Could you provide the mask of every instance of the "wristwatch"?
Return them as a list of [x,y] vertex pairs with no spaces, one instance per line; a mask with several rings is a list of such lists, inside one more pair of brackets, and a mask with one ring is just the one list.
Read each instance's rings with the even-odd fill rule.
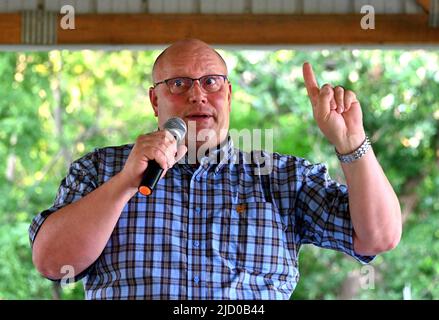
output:
[[350,163],[359,159],[365,155],[369,149],[371,145],[370,141],[367,135],[366,136],[366,137],[362,144],[355,150],[353,152],[346,154],[340,154],[335,148],[335,151],[339,160],[343,163]]

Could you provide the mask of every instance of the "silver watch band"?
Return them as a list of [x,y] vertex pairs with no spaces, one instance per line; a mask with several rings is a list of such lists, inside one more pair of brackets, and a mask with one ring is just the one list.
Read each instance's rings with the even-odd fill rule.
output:
[[343,163],[350,163],[359,159],[365,155],[369,149],[371,145],[371,144],[369,139],[367,135],[365,139],[363,142],[357,149],[352,152],[348,154],[341,154],[335,149],[338,159]]

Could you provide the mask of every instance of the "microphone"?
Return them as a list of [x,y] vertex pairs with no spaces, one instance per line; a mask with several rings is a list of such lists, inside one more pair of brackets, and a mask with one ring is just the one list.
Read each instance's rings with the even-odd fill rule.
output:
[[[150,160],[146,169],[144,173],[140,184],[138,190],[140,193],[146,196],[150,195],[153,191],[162,174],[164,170],[155,160]],[[164,130],[166,130],[172,134],[176,140],[178,144],[183,140],[187,132],[187,128],[185,123],[181,118],[175,117],[167,120],[164,126]]]

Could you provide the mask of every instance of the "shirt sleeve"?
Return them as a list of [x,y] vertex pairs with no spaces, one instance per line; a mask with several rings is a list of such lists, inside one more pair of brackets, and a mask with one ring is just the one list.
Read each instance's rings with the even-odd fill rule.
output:
[[[33,218],[29,228],[29,237],[31,248],[33,247],[34,240],[45,220],[52,214],[65,206],[78,200],[86,195],[98,187],[98,178],[97,161],[98,153],[96,151],[90,153],[75,161],[71,164],[67,175],[61,182],[53,205],[49,208],[43,211]],[[74,281],[77,281],[87,275],[91,267],[90,267],[75,277]],[[58,280],[48,279],[54,281],[60,281]]]
[[337,250],[345,253],[353,257],[363,263],[367,263],[373,260],[375,256],[365,256],[356,254],[353,245],[353,237],[354,231],[349,211],[348,194],[347,187],[331,179],[328,173],[326,166],[322,164],[311,164],[304,159],[301,164],[297,167],[301,172],[295,177],[302,177],[297,196],[295,209],[295,233],[298,238],[299,244],[305,244],[310,243],[320,247]]

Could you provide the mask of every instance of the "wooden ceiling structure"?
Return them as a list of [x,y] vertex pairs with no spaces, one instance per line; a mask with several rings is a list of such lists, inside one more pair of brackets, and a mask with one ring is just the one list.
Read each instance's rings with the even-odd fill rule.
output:
[[[435,46],[439,45],[439,0],[238,0],[41,0],[1,0],[0,5],[0,47],[41,46],[49,47],[106,45],[132,46],[164,45],[183,38],[198,38],[212,44],[221,45],[275,46],[340,45],[367,45],[377,46],[386,45]],[[64,29],[61,24],[61,7],[67,4],[74,8],[74,21],[75,29]],[[361,21],[365,14],[360,11],[365,4],[374,8],[375,29],[365,29],[361,27]]]

